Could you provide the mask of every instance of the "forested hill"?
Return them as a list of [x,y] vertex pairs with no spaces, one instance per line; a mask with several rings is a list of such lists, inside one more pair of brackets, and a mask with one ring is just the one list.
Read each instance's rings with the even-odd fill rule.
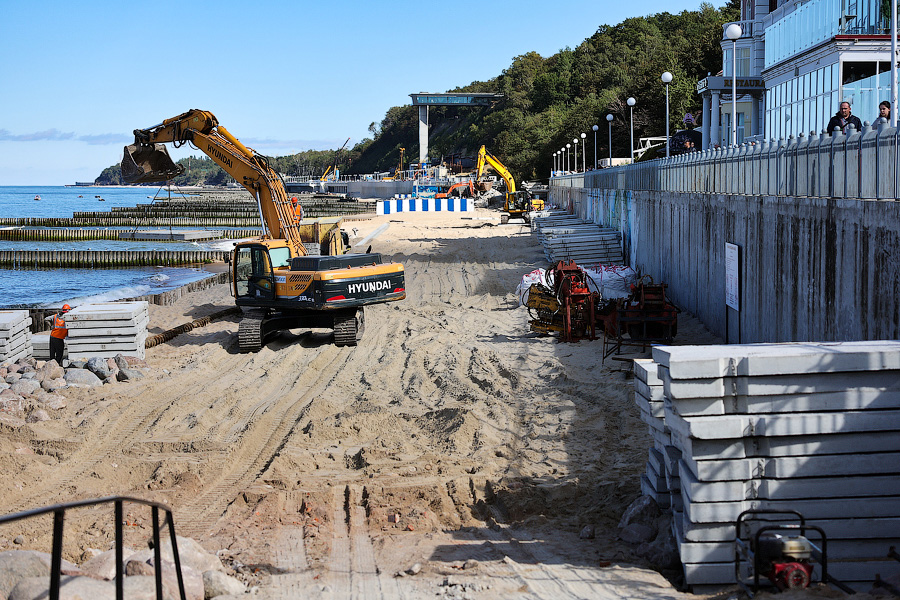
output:
[[[615,26],[605,25],[573,49],[567,48],[545,59],[533,51],[515,58],[510,66],[495,78],[447,91],[501,93],[505,98],[490,108],[460,107],[429,107],[429,152],[432,162],[452,156],[474,157],[482,143],[509,168],[518,180],[545,178],[551,167],[552,153],[583,132],[588,134],[589,159],[593,158],[593,125],[599,125],[598,156],[608,156],[606,114],[613,113],[613,156],[628,156],[629,114],[626,99],[631,95],[638,101],[634,109],[635,137],[665,135],[665,87],[659,77],[667,70],[675,76],[669,87],[671,130],[679,128],[686,113],[699,114],[701,101],[695,90],[697,81],[722,69],[721,37],[723,23],[739,19],[739,1],[731,0],[720,9],[704,3],[697,10],[630,18]],[[321,174],[337,158],[342,174],[394,171],[403,146],[408,160],[418,158],[418,108],[409,105],[390,108],[380,122],[373,122],[368,129],[373,137],[365,138],[348,151],[310,151],[272,159],[276,169],[286,175]],[[215,182],[224,177],[215,164],[194,161],[191,169],[174,181],[179,185]],[[96,183],[116,183],[118,166],[105,170]]]
[[[513,63],[496,78],[448,91],[502,93],[506,98],[492,108],[452,107],[429,107],[429,153],[432,160],[459,154],[473,157],[482,143],[520,179],[545,178],[551,167],[552,153],[583,132],[588,134],[589,158],[593,158],[593,125],[599,125],[598,155],[609,156],[606,114],[613,113],[613,156],[628,156],[629,113],[625,100],[631,95],[638,101],[634,109],[635,140],[641,136],[665,135],[665,87],[659,77],[667,70],[675,76],[669,88],[671,129],[679,128],[686,113],[700,114],[701,99],[696,93],[696,81],[721,70],[722,56],[720,44],[723,23],[739,19],[739,2],[731,0],[721,10],[705,3],[696,11],[631,18],[615,26],[601,25],[595,33],[573,49],[567,48],[546,59],[533,52],[514,58]],[[352,150],[359,155],[353,160],[352,173],[393,169],[397,163],[401,146],[417,157],[418,139],[417,107],[403,106],[390,108],[381,123],[370,126],[375,138],[364,140]]]

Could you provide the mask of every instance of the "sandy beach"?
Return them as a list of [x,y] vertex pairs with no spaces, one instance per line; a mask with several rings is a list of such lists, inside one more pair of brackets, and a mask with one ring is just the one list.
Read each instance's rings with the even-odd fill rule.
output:
[[[385,223],[390,227],[371,242],[374,250],[406,265],[407,300],[367,308],[365,336],[357,348],[335,348],[329,330],[286,331],[256,354],[237,353],[237,316],[215,321],[146,351],[151,370],[144,379],[90,390],[64,390],[69,405],[52,420],[13,429],[0,425],[0,512],[5,513],[76,499],[125,494],[161,500],[174,508],[177,533],[194,538],[221,557],[264,597],[426,597],[456,584],[483,598],[679,598],[683,595],[617,537],[617,523],[625,508],[638,496],[650,439],[633,402],[629,363],[602,359],[602,341],[567,344],[528,331],[528,310],[517,306],[515,288],[524,274],[547,263],[533,233],[524,225],[500,225],[496,212],[483,209],[471,214],[399,214],[346,223],[357,242]],[[150,306],[151,335],[233,306],[228,286],[222,285],[183,296],[174,306]],[[114,537],[111,509],[86,509],[67,518],[66,558],[78,562],[93,548],[108,550]],[[26,547],[49,551],[50,521],[11,524],[0,531],[0,551],[11,549],[14,536],[23,535]],[[682,313],[676,343],[711,343],[717,341],[696,319]],[[148,514],[138,508],[128,514],[127,541],[143,548],[150,532]],[[586,525],[595,528],[593,540],[578,537]]]

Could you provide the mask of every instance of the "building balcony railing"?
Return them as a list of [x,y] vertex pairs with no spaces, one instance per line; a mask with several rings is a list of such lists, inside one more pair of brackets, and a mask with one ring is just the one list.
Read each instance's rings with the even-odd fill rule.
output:
[[728,22],[723,25],[723,29],[722,40],[726,40],[724,32],[731,24],[736,24],[741,27],[742,33],[741,38],[752,37],[754,30],[754,20],[741,20],[743,21]]

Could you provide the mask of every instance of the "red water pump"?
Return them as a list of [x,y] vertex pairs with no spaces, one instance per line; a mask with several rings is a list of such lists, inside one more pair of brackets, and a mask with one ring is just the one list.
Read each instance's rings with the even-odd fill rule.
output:
[[[752,597],[760,589],[760,576],[765,577],[781,591],[806,588],[810,585],[815,567],[819,567],[821,581],[852,594],[853,590],[829,575],[827,568],[827,540],[824,532],[820,527],[809,525],[799,512],[791,510],[754,509],[742,512],[735,523],[735,581]],[[745,581],[742,566],[746,563],[753,578],[751,582]],[[812,543],[807,536],[813,532],[816,536],[816,544]]]

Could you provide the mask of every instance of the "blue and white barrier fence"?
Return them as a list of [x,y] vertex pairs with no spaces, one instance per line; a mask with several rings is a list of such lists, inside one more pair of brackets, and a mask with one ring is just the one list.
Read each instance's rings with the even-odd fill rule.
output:
[[409,194],[401,194],[392,199],[376,201],[376,214],[383,215],[405,212],[474,212],[474,201],[470,198],[447,198],[419,197]]

